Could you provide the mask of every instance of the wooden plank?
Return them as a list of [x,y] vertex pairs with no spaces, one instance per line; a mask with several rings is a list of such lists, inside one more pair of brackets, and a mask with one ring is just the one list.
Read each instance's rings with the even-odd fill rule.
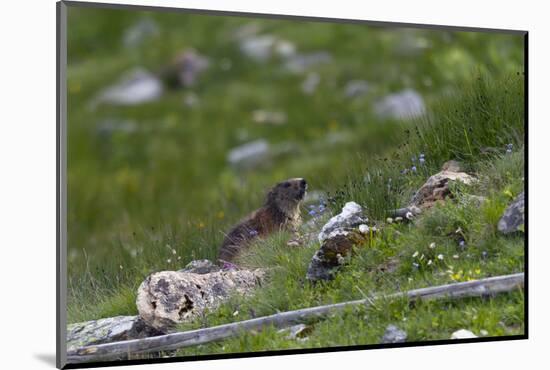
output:
[[523,288],[524,280],[524,272],[510,275],[500,276],[471,281],[418,289],[386,295],[380,294],[374,295],[370,298],[320,306],[285,312],[248,320],[207,328],[175,333],[154,337],[89,346],[70,350],[67,354],[69,363],[75,363],[105,361],[118,359],[128,354],[135,354],[174,350],[221,340],[238,335],[247,331],[260,329],[271,325],[280,328],[285,327],[349,307],[363,305],[371,305],[376,301],[390,300],[406,298],[410,300],[453,299],[468,297],[475,297],[490,296]]

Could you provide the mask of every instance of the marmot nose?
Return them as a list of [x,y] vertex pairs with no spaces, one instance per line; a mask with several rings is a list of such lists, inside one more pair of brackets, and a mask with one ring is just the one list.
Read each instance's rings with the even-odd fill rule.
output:
[[300,185],[302,188],[306,188],[307,187],[307,183],[305,179],[301,179],[300,181]]

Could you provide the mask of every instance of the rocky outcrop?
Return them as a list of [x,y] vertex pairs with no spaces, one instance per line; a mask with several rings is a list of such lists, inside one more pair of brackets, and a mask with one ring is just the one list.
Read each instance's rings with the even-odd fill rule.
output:
[[160,335],[164,334],[164,332],[153,328],[149,326],[137,316],[117,316],[114,317],[77,323],[69,324],[67,328],[67,349],[75,348],[85,346],[133,339],[137,339]]
[[517,197],[507,208],[499,221],[497,226],[499,231],[504,234],[508,234],[520,231],[523,231],[525,219],[524,210],[525,205],[524,202],[524,192],[523,192],[517,196]]
[[426,182],[414,195],[411,201],[411,206],[415,206],[421,208],[429,208],[439,201],[445,200],[451,193],[449,186],[450,183],[454,181],[458,181],[468,185],[474,182],[475,178],[466,173],[461,171],[460,165],[455,161],[449,161],[444,164],[442,171],[430,177]]
[[316,251],[308,267],[306,278],[308,281],[315,282],[321,280],[331,280],[340,267],[345,264],[348,259],[352,254],[354,246],[362,244],[366,242],[376,229],[366,225],[367,219],[363,214],[361,206],[354,202],[348,202],[343,208],[341,213],[331,218],[323,227],[317,238],[321,244],[320,249]]
[[165,271],[152,274],[139,286],[136,304],[140,316],[146,324],[159,330],[168,331],[176,324],[189,321],[207,310],[212,310],[216,308],[232,294],[246,294],[252,291],[260,282],[264,275],[264,271],[259,269],[254,271],[242,270],[219,271],[203,274],[199,274],[187,272]]

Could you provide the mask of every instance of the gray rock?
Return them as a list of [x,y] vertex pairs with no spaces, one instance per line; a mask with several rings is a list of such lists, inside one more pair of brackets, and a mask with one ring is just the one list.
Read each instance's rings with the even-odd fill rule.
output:
[[270,147],[268,143],[265,139],[258,139],[258,140],[247,143],[232,149],[228,154],[228,161],[233,167],[250,168],[255,167],[269,159],[271,155]]
[[295,73],[304,73],[309,69],[318,65],[330,63],[332,60],[332,55],[325,51],[323,51],[306,54],[297,54],[287,59],[284,66],[286,70]]
[[96,108],[98,104],[105,103],[115,105],[136,105],[157,100],[163,94],[163,87],[161,82],[156,76],[142,68],[137,68],[123,75],[120,81],[102,91],[96,99],[92,103],[92,108]]
[[399,120],[406,120],[419,117],[425,114],[425,105],[422,96],[417,92],[411,89],[407,89],[397,93],[388,95],[376,103],[374,108],[377,115],[382,118],[389,118]]
[[348,98],[353,98],[362,96],[366,94],[371,90],[371,86],[370,85],[367,81],[361,80],[352,80],[347,83],[344,90],[344,95]]
[[164,334],[164,332],[153,328],[147,325],[137,316],[117,316],[115,317],[70,324],[67,327],[67,349],[91,345],[120,341],[125,340],[142,338]]
[[525,207],[524,200],[524,191],[516,197],[516,198],[507,208],[499,221],[497,226],[499,231],[504,234],[508,234],[513,233],[519,231],[523,231],[524,225],[525,212],[524,207]]
[[301,86],[302,91],[306,94],[309,95],[313,94],[317,88],[321,80],[321,79],[318,73],[312,72],[307,74],[306,78],[303,82]]
[[251,293],[264,276],[264,271],[259,269],[254,271],[244,270],[231,270],[200,274],[186,272],[166,271],[155,273],[146,278],[138,289],[136,305],[141,318],[147,325],[162,331],[168,331],[179,323],[190,321],[207,310],[212,310],[216,308],[233,294],[245,295]]
[[463,172],[455,172],[448,170],[444,170],[430,177],[426,182],[414,195],[411,201],[411,206],[415,206],[422,209],[432,207],[436,202],[445,200],[450,194],[449,183],[453,181],[458,181],[468,185],[472,184],[475,180],[475,178]]
[[354,202],[347,202],[343,208],[341,213],[331,218],[323,227],[318,235],[318,239],[320,243],[323,243],[325,239],[327,239],[332,232],[338,229],[354,228],[360,225],[368,222],[367,217],[363,215],[363,211],[361,206]]
[[190,262],[182,269],[177,272],[185,272],[197,274],[205,274],[214,272],[218,272],[222,269],[209,260],[205,259],[201,260],[195,260]]
[[159,35],[159,29],[157,24],[152,19],[148,18],[143,18],[133,25],[127,29],[125,31],[123,35],[123,43],[125,47],[132,48],[138,47],[140,45],[148,38],[154,37]]
[[381,343],[401,343],[406,342],[407,337],[407,333],[393,325],[388,325],[383,336],[381,340]]

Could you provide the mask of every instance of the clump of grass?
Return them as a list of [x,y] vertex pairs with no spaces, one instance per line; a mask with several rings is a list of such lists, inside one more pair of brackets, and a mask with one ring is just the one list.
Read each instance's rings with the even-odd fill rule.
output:
[[[522,162],[524,127],[523,80],[522,76],[511,75],[503,79],[494,80],[485,76],[478,77],[472,82],[461,87],[459,91],[435,103],[432,112],[415,122],[413,127],[404,130],[403,141],[399,147],[385,156],[363,161],[365,165],[362,170],[351,173],[345,183],[341,184],[330,193],[331,205],[335,211],[340,209],[346,201],[353,200],[365,206],[371,217],[383,219],[389,210],[406,205],[415,189],[429,176],[440,170],[444,163],[452,159],[460,161],[467,171],[475,172],[484,169],[490,174],[492,183],[487,186],[496,186],[504,180],[501,176],[513,177],[523,173]],[[501,161],[491,172],[487,167],[503,154],[510,161]],[[510,148],[520,148],[513,153]],[[513,168],[515,173],[506,169]]]

